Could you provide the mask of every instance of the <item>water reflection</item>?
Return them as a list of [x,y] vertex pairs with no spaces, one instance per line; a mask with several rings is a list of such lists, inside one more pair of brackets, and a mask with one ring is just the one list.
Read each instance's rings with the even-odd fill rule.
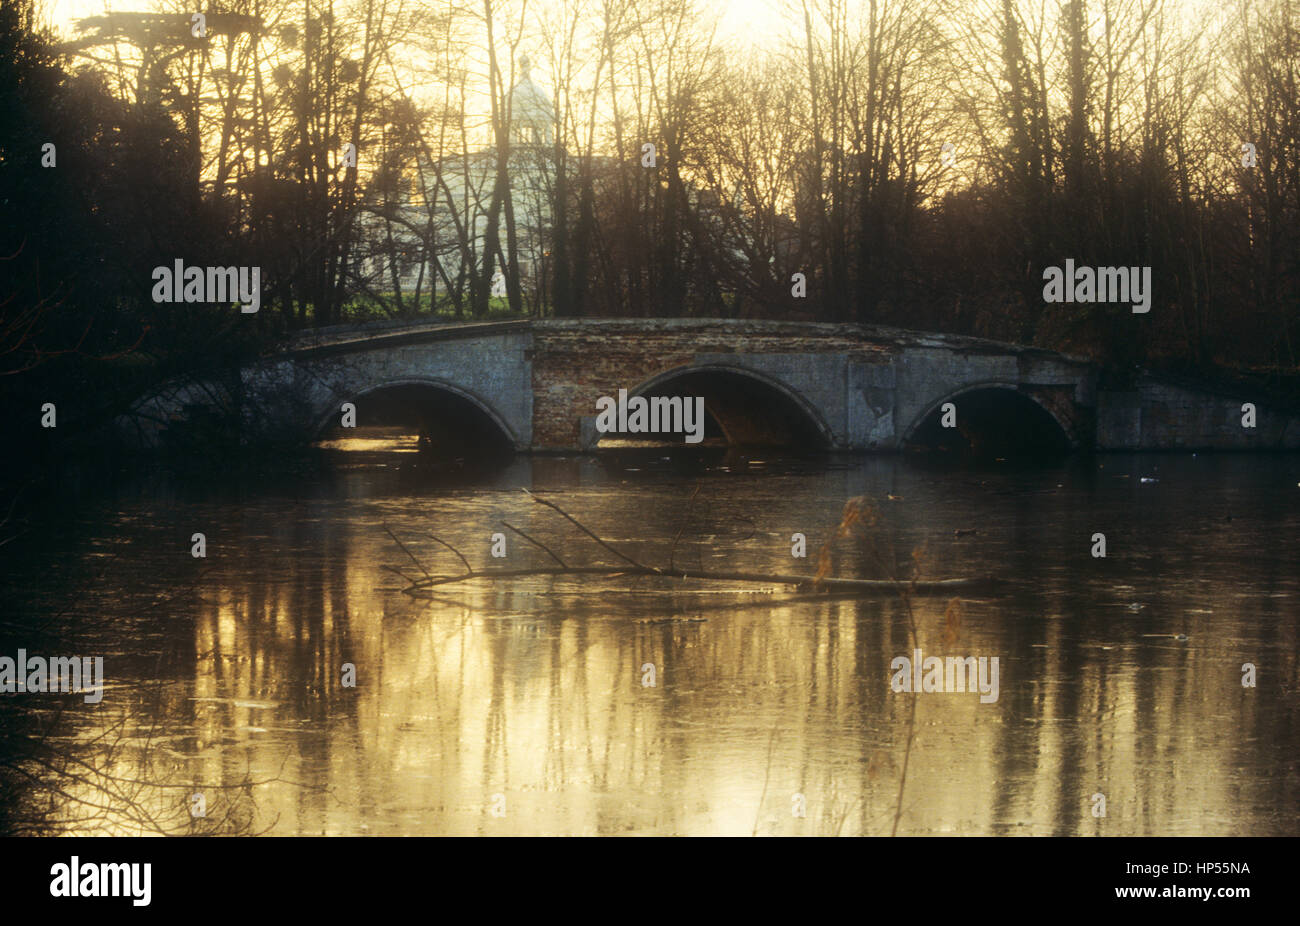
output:
[[[690,466],[653,454],[623,459],[536,458],[450,483],[384,454],[360,462],[220,484],[151,478],[67,517],[4,567],[18,615],[47,624],[54,639],[106,654],[107,696],[97,709],[68,701],[51,747],[76,762],[6,779],[5,825],[20,832],[57,785],[46,825],[75,832],[482,833],[889,834],[898,813],[900,834],[1294,834],[1298,782],[1296,597],[1297,460],[1289,457],[1103,457],[1048,469],[951,471],[888,457],[827,463],[715,454]],[[890,660],[913,651],[905,605],[895,595],[857,600],[792,594],[777,585],[586,577],[458,582],[427,602],[401,595],[402,576],[463,571],[435,534],[484,569],[502,519],[540,539],[573,566],[609,560],[589,539],[518,490],[545,492],[595,531],[643,561],[720,569],[812,572],[850,496],[878,498],[881,521],[870,543],[839,541],[829,561],[835,575],[866,575],[870,551],[938,577],[995,573],[1014,580],[1005,596],[965,600],[955,629],[944,597],[914,599],[917,644],[926,654],[999,657],[999,700],[982,705],[977,694],[892,693]],[[11,766],[32,761],[31,742],[58,698],[22,695],[0,729]],[[507,565],[541,563],[546,555],[509,535]],[[209,558],[192,560],[186,539],[206,527]],[[791,559],[792,533],[807,534],[809,559]],[[1258,666],[1258,688],[1242,688],[1242,663]],[[1108,557],[1092,558],[1090,537],[1106,533]],[[29,640],[9,627],[4,653]],[[1105,794],[1106,816],[1094,816],[1094,793]],[[194,794],[203,794],[205,817],[192,817]]]

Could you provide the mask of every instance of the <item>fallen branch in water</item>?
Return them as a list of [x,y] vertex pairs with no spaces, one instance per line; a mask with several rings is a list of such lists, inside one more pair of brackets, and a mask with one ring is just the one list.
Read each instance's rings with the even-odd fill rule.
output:
[[[420,565],[425,578],[411,579],[403,575],[410,584],[402,592],[413,597],[432,597],[428,589],[475,579],[491,580],[541,576],[635,576],[712,581],[732,581],[776,584],[819,590],[834,590],[844,594],[894,594],[904,590],[915,595],[944,594],[959,590],[989,590],[999,583],[992,577],[966,578],[904,582],[888,579],[866,579],[735,570],[692,570],[675,567],[661,568],[643,564],[610,544],[551,501],[543,499],[524,489],[530,498],[562,516],[606,550],[624,561],[625,565],[568,566],[564,564],[558,555],[516,527],[506,523],[506,527],[542,549],[561,565],[555,566],[489,569],[474,571],[460,551],[443,539],[430,535],[459,558],[467,571],[456,575],[432,575]],[[412,553],[394,536],[395,540],[414,562]]]
[[719,581],[737,581],[789,585],[798,588],[820,588],[891,593],[906,588],[917,594],[936,594],[994,586],[996,580],[992,578],[964,578],[900,583],[896,581],[826,577],[819,581],[813,576],[742,571],[711,571],[669,570],[643,566],[601,566],[542,567],[482,570],[474,573],[449,576],[437,576],[416,580],[404,592],[414,595],[418,590],[476,579],[494,579],[536,576],[589,575],[618,576],[638,576]]

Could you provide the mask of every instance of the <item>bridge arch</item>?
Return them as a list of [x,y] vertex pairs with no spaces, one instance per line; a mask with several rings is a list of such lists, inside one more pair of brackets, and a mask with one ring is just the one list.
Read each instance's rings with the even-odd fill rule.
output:
[[682,365],[659,372],[627,390],[629,396],[680,394],[705,395],[707,412],[730,445],[780,445],[804,448],[828,449],[835,445],[835,435],[818,408],[798,391],[776,377],[738,364],[707,363]]
[[898,447],[906,449],[936,435],[944,403],[952,402],[957,408],[957,430],[969,441],[977,435],[987,439],[993,447],[999,444],[1016,448],[1019,452],[1064,453],[1078,448],[1079,442],[1073,423],[1035,394],[1017,383],[1004,381],[986,381],[964,385],[937,398],[916,415],[901,434]]
[[520,437],[505,418],[486,400],[472,391],[447,380],[433,377],[407,376],[381,379],[357,389],[350,389],[340,392],[319,412],[311,432],[311,439],[316,439],[339,423],[341,403],[351,402],[360,406],[359,400],[405,389],[414,394],[422,394],[430,400],[430,404],[436,403],[438,395],[449,396],[461,405],[461,410],[470,409],[495,430],[502,441],[515,451],[527,450]]

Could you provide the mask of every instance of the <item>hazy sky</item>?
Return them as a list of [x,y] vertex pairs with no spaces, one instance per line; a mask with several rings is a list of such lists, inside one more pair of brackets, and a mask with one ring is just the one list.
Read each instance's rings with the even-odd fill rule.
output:
[[[709,6],[723,11],[721,19],[721,32],[729,38],[751,39],[756,36],[775,31],[778,25],[780,0],[709,0]],[[105,7],[105,0],[44,0],[55,25],[70,34],[73,20],[102,13]],[[153,5],[149,0],[115,0],[110,6],[117,11],[141,11],[151,9]]]
[[[798,7],[799,0],[703,0],[702,6],[717,13],[719,21],[718,41],[729,47],[774,44],[799,31],[798,23],[791,23],[791,6]],[[155,0],[43,0],[44,6],[53,24],[67,37],[76,36],[74,21],[81,18],[101,14],[107,6],[117,11],[146,11],[156,8]],[[1168,7],[1178,11],[1186,22],[1208,26],[1211,20],[1235,14],[1243,2],[1249,5],[1273,2],[1273,0],[1171,0]],[[545,85],[545,68],[534,69],[533,77]],[[552,0],[529,0],[530,8],[546,7]],[[521,50],[533,53],[534,60],[538,59],[537,49],[529,49],[527,41]],[[1100,0],[1090,0],[1089,9],[1094,11],[1101,6]],[[193,0],[196,8],[208,6],[207,0]],[[1058,0],[1046,0],[1049,9]],[[1032,7],[1041,0],[1032,0],[1028,5]]]
[[[720,11],[719,37],[728,42],[754,43],[761,44],[787,32],[789,13],[781,11],[789,6],[786,0],[705,0],[705,7]],[[144,11],[154,8],[153,0],[43,0],[52,22],[68,35],[74,33],[72,22],[77,19],[102,13],[107,5],[118,11]],[[1174,0],[1173,7],[1180,10],[1187,21],[1196,21],[1208,15],[1222,14],[1226,6],[1235,9],[1242,0]],[[549,0],[530,0],[530,4],[544,6]],[[206,0],[195,0],[197,6],[207,6]],[[1246,0],[1253,4],[1259,0]]]

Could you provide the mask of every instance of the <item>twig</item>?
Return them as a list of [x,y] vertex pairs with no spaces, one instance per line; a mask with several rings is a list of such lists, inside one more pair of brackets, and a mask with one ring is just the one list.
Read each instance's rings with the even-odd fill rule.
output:
[[[675,570],[675,552],[681,536],[684,531],[688,521],[684,518],[674,538],[670,551],[670,570]],[[702,487],[702,480],[696,484],[695,489],[687,503],[688,510],[698,495]]]
[[413,583],[416,581],[395,567],[385,564],[381,564],[381,568],[391,572],[401,577],[409,583]]
[[462,563],[465,567],[467,571],[466,575],[461,578],[467,578],[475,575],[473,568],[466,559],[454,546],[435,535],[429,531],[429,536],[434,540],[450,550]]
[[554,559],[561,566],[567,568],[567,564],[555,553],[549,548],[520,529],[503,520],[502,523],[505,527],[515,532],[528,541],[541,549]]
[[558,506],[551,502],[541,498],[524,488],[523,491],[537,502],[555,511],[573,524],[603,547],[621,559],[641,569],[657,574],[661,574],[662,570],[642,564],[616,549],[563,510]]
[[390,536],[424,574],[428,578],[433,578],[430,574],[420,562],[390,529],[385,523],[384,529]]

